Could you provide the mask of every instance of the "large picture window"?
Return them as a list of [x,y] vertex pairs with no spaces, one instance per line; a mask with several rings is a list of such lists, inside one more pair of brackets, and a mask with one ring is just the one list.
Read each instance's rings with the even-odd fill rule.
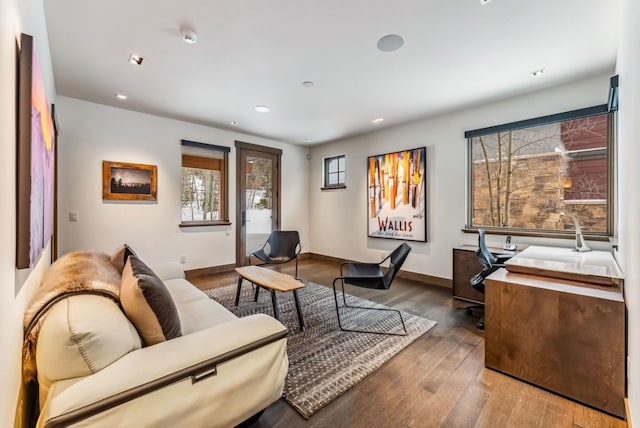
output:
[[229,224],[227,183],[228,153],[230,149],[226,147],[212,145],[182,140],[182,175],[181,180],[182,184],[181,199],[181,226],[194,226],[214,224]]
[[594,236],[611,236],[613,172],[611,156],[613,152],[612,118],[605,105],[530,120],[467,132],[468,174],[468,211],[467,228],[508,229],[509,233],[563,234],[575,227],[571,215],[576,217],[585,233]]

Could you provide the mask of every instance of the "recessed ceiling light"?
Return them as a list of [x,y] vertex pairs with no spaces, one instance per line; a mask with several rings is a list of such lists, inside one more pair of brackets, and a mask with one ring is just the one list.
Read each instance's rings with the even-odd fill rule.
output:
[[373,123],[375,124],[380,123],[384,121],[384,118],[380,117],[378,118],[376,118],[372,120],[372,124]]
[[261,105],[259,105],[254,107],[254,110],[257,112],[265,113],[270,112],[270,108],[267,106]]
[[188,43],[189,44],[195,44],[198,40],[198,36],[195,32],[195,31],[188,27],[184,26],[180,28],[180,35],[184,42]]
[[309,88],[314,86],[316,84],[312,81],[304,81],[303,83],[302,81],[302,86],[305,87]]
[[483,5],[490,2],[492,0],[480,0],[480,3]]
[[236,121],[230,121],[229,123],[234,126],[238,125],[238,122]]
[[536,70],[531,73],[533,77],[534,76],[535,77],[543,75],[545,71],[545,69],[538,69],[540,70]]
[[144,59],[142,56],[132,53],[129,58],[128,62],[135,65],[141,65]]
[[129,97],[127,95],[119,93],[117,93],[115,94],[116,98],[117,98],[121,100],[125,100]]
[[405,41],[403,37],[399,35],[395,34],[391,34],[380,38],[377,44],[378,49],[384,52],[390,52],[395,51],[399,49],[403,46]]

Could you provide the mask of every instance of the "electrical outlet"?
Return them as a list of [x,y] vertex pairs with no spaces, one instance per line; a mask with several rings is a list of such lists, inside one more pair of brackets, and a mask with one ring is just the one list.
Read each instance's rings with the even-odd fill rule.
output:
[[180,262],[181,264],[185,264],[187,261],[187,256],[185,255],[180,255]]

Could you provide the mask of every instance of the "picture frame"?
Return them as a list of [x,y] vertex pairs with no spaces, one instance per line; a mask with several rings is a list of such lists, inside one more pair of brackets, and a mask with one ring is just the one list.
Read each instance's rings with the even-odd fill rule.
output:
[[56,140],[53,122],[48,101],[43,77],[35,50],[34,40],[32,36],[22,33],[18,47],[17,94],[17,151],[16,163],[17,167],[16,212],[16,269],[30,269],[39,259],[54,233],[55,197]]
[[108,161],[104,160],[102,170],[102,180],[103,200],[124,200],[157,201],[157,166],[145,164]]
[[367,159],[367,190],[368,237],[427,242],[426,164],[426,147],[412,149],[370,156]]

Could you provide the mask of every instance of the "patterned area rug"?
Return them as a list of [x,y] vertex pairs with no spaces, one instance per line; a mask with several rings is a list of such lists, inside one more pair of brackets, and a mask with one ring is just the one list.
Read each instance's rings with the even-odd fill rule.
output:
[[[345,332],[340,330],[337,323],[333,289],[303,281],[307,286],[298,291],[305,324],[305,332],[300,332],[292,293],[277,293],[280,321],[289,329],[287,348],[289,361],[289,369],[282,397],[306,419],[373,372],[423,334],[435,326],[437,322],[403,312],[403,316],[408,332],[408,336],[394,336]],[[249,283],[244,281],[239,307],[233,306],[237,285],[232,285],[210,289],[204,292],[240,317],[260,313],[273,314],[269,292],[261,291],[258,302],[253,302],[253,290]],[[361,310],[340,310],[344,328],[376,329],[387,331],[402,331],[397,313]],[[369,307],[385,307],[376,303],[347,294],[347,303]]]

